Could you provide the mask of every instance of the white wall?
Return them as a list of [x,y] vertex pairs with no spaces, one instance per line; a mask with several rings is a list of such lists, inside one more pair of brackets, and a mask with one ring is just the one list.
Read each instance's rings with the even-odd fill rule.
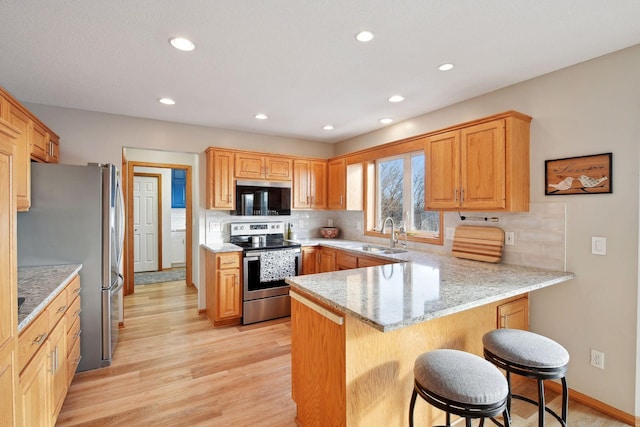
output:
[[[639,364],[638,345],[638,236],[640,101],[640,46],[636,46],[482,96],[337,144],[335,154],[341,154],[442,128],[451,125],[512,109],[532,116],[531,131],[531,202],[565,202],[567,207],[566,230],[567,271],[576,272],[577,278],[564,284],[534,292],[531,296],[531,329],[555,339],[567,348],[571,356],[568,378],[569,387],[630,414],[640,414],[636,401],[640,399],[637,368]],[[544,196],[544,160],[594,154],[613,151],[613,194],[561,196]],[[607,256],[597,256],[590,253],[592,236],[607,236]],[[590,348],[605,352],[605,371],[590,366]]]

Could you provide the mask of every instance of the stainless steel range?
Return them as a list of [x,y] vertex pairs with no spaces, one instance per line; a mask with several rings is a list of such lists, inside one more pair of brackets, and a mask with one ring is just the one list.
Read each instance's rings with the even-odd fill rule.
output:
[[289,316],[290,308],[289,285],[285,283],[284,278],[300,274],[300,257],[301,251],[300,244],[288,241],[284,238],[285,224],[281,221],[266,221],[264,222],[253,222],[231,223],[231,243],[243,247],[243,324],[249,324],[272,319]]

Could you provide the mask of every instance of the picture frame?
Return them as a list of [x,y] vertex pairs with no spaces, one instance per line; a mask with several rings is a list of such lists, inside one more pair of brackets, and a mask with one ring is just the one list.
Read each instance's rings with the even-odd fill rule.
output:
[[545,160],[545,195],[601,194],[606,193],[612,193],[612,153],[603,153],[601,154],[584,156],[550,160]]

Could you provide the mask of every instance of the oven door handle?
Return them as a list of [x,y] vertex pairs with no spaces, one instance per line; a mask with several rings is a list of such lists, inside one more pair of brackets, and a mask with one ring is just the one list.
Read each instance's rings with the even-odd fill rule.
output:
[[244,259],[246,261],[256,261],[260,259],[260,254],[257,254],[253,255],[253,254],[249,256],[245,256]]

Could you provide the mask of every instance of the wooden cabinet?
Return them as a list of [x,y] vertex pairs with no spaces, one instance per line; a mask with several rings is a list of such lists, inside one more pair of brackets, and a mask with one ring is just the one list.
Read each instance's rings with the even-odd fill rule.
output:
[[46,129],[40,124],[32,121],[31,155],[32,158],[43,162],[47,162],[47,158],[49,149],[49,136]]
[[328,163],[327,180],[327,209],[341,210],[346,209],[346,160],[343,158],[329,161]]
[[337,262],[337,250],[329,248],[322,247],[319,254],[318,271],[319,273],[330,272],[336,271],[337,267],[336,260]]
[[59,162],[59,137],[49,129],[7,92],[0,88],[0,118],[7,121],[15,134],[15,142],[16,146],[13,163],[15,186],[15,192],[17,199],[17,211],[26,211],[30,209],[31,185],[30,180],[31,174],[30,170],[31,160],[55,163]]
[[48,147],[47,158],[46,163],[59,163],[59,138],[55,135],[49,134],[49,142]]
[[510,112],[477,122],[464,125],[425,137],[425,196],[427,209],[453,210],[508,211],[529,211],[529,125],[531,118],[514,112]]
[[16,187],[17,207],[18,211],[27,211],[30,207],[30,202],[31,190],[30,179],[31,175],[30,168],[30,145],[29,136],[30,120],[26,113],[19,109],[11,105],[9,108],[9,123],[14,126],[18,133],[16,142],[16,146],[14,166],[14,179],[16,183]]
[[6,100],[0,97],[0,150],[0,237],[0,303],[0,410],[1,424],[10,426],[18,424],[17,398],[19,389],[18,378],[18,372],[17,327],[18,323],[17,306],[17,288],[16,237],[15,233],[16,225],[16,197],[14,176],[16,131],[6,121],[8,112]]
[[336,270],[345,270],[354,269],[358,267],[358,257],[352,254],[341,251],[338,251],[336,257]]
[[241,252],[224,253],[213,253],[207,250],[206,255],[206,312],[208,317],[214,326],[221,326],[235,324],[240,324],[242,316],[242,291],[240,267],[242,254]]
[[267,156],[256,153],[249,153],[239,152],[235,154],[235,178],[255,179],[278,180],[290,181],[292,177],[292,160],[289,158],[273,156]]
[[[20,334],[18,340],[19,355],[18,359],[20,372],[19,381],[20,386],[19,413],[24,425],[54,426],[79,361],[80,311],[80,276],[75,276],[69,283]],[[75,345],[76,350],[75,359],[70,363],[69,357]],[[68,322],[72,322],[71,328]]]
[[314,274],[318,272],[320,255],[321,248],[317,247],[302,247],[301,250],[302,265],[301,266],[301,275]]
[[206,199],[206,209],[216,209],[235,210],[235,204],[234,160],[234,151],[209,148],[206,151],[207,164]]
[[[354,253],[326,247],[318,248],[318,253],[317,272],[329,272],[382,265],[393,263],[397,261],[363,255],[355,254]],[[303,262],[303,270],[304,268],[304,260]],[[304,250],[303,255],[304,258]]]
[[528,309],[528,297],[519,297],[504,303],[498,306],[497,321],[497,328],[506,328],[528,330],[528,322],[529,318]]
[[327,184],[326,180],[327,172],[327,162],[314,160],[301,160],[295,159],[293,162],[293,209],[324,209],[328,206],[326,198],[327,194]]

